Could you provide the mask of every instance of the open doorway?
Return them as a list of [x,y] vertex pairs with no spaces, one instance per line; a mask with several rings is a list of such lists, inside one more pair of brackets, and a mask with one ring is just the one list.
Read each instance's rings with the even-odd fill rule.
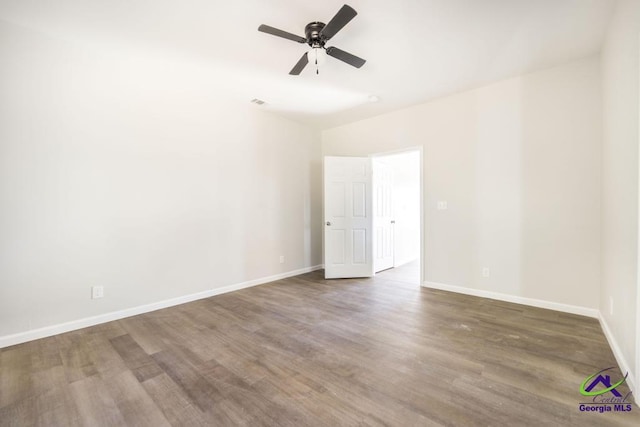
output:
[[[410,285],[420,285],[424,279],[424,267],[422,263],[424,251],[424,242],[422,202],[422,147],[361,157],[325,156],[323,164],[324,234],[324,274],[326,279],[337,279],[375,276],[377,271],[384,278],[400,280]],[[374,179],[379,185],[374,186]]]
[[421,205],[422,157],[420,148],[394,152],[371,155],[373,162],[373,233],[374,273],[383,275],[387,278],[420,285],[422,276],[421,272],[422,234]]

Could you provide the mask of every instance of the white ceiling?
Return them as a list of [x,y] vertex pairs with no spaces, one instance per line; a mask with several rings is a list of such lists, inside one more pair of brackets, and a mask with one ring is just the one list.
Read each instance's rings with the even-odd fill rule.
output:
[[[210,63],[219,72],[214,78],[226,82],[248,101],[255,97],[266,101],[264,108],[320,128],[332,127],[521,74],[598,53],[615,0],[347,0],[359,14],[328,43],[366,59],[367,63],[359,70],[330,57],[318,76],[309,65],[300,76],[289,76],[289,71],[305,51],[304,45],[258,32],[257,27],[262,23],[304,36],[304,26],[311,21],[328,22],[345,0],[302,1],[298,0],[65,0],[0,0],[0,19],[83,42],[119,44],[175,54]],[[368,102],[371,95],[378,96],[379,102]]]

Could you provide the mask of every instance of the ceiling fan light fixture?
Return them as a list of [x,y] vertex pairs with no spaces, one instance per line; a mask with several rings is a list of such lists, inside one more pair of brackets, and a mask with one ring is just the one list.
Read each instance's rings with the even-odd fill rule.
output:
[[308,53],[308,59],[311,64],[319,67],[323,65],[326,61],[326,57],[327,55],[325,49],[321,47],[312,47]]
[[304,53],[289,73],[291,75],[299,75],[309,63],[316,68],[316,74],[319,74],[319,68],[326,61],[326,57],[330,56],[356,68],[360,68],[365,64],[365,60],[338,48],[334,46],[330,46],[325,49],[325,44],[356,16],[357,12],[350,6],[345,4],[327,24],[317,21],[311,22],[305,26],[305,37],[303,37],[263,24],[258,27],[258,31],[262,32],[310,46],[312,49]]

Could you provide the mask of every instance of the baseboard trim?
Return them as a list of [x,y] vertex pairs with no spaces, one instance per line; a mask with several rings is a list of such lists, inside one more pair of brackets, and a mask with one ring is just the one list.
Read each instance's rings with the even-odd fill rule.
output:
[[174,298],[121,310],[36,329],[5,336],[0,336],[0,348],[8,347],[14,345],[84,328],[141,314],[178,305],[218,295],[243,289],[322,269],[324,265],[317,265],[287,272],[251,280]]
[[566,304],[511,295],[495,292],[439,283],[426,281],[422,286],[435,289],[453,292],[463,294],[485,298],[526,305],[541,308],[585,316],[595,318],[599,318],[599,311],[596,309],[585,307]]
[[621,371],[629,374],[628,375],[626,382],[633,394],[636,404],[640,405],[640,398],[636,392],[636,386],[634,373],[631,369],[629,364],[625,358],[617,341],[614,337],[605,318],[604,318],[600,312],[598,318],[602,329],[616,360]]

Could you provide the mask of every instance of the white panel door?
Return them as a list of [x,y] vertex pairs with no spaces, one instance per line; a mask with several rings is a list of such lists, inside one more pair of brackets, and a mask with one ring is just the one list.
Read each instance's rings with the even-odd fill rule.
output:
[[374,259],[374,272],[377,272],[394,267],[394,227],[393,196],[393,169],[388,165],[374,159],[373,162],[373,203],[374,217],[373,221],[374,229],[373,239]]
[[371,277],[373,273],[372,210],[372,183],[371,158],[345,157],[324,157],[324,178],[325,278]]

